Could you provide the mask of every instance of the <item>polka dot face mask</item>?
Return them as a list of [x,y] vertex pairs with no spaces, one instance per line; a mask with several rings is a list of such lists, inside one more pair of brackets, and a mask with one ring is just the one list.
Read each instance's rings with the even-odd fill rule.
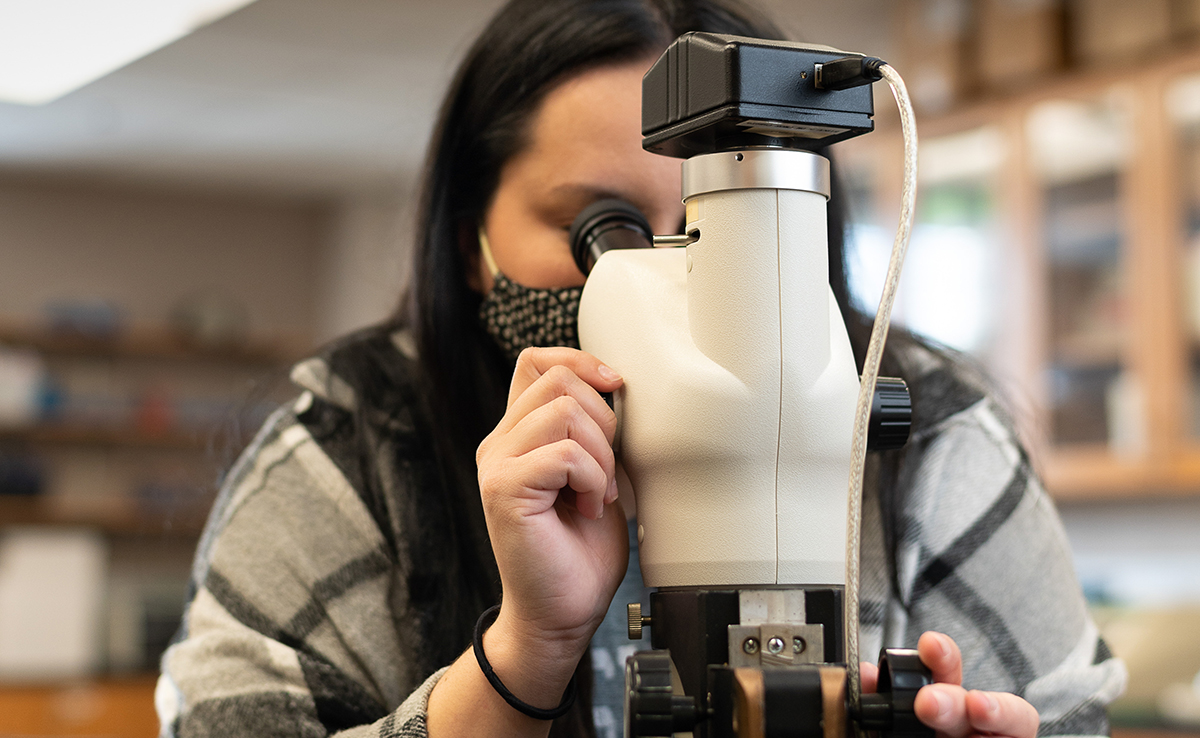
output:
[[481,227],[479,235],[482,256],[494,280],[493,288],[482,301],[479,314],[486,330],[514,362],[522,349],[535,346],[540,347],[563,346],[579,348],[577,325],[582,287],[556,288],[530,288],[512,281],[500,272],[491,253],[487,238]]

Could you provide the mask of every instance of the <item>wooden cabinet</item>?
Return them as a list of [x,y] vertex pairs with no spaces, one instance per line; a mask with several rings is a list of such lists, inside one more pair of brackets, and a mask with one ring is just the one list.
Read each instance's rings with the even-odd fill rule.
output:
[[[973,217],[958,215],[960,253],[985,244],[991,270],[975,291],[985,290],[991,307],[979,344],[962,346],[992,369],[1018,415],[1047,487],[1059,500],[1152,495],[1188,495],[1200,492],[1200,215],[1200,51],[1186,51],[1143,64],[1072,74],[1023,93],[979,101],[944,115],[920,117],[922,185],[908,270],[920,271],[925,239],[948,223],[942,203],[955,193],[971,193],[984,204]],[[894,227],[898,201],[900,140],[890,112],[880,109],[878,132],[844,145],[843,160],[853,192],[870,194],[854,214],[881,229]],[[962,274],[944,269],[939,274],[906,276],[911,288],[897,299],[902,321],[921,313],[905,303],[922,301],[921,292],[962,290]]]

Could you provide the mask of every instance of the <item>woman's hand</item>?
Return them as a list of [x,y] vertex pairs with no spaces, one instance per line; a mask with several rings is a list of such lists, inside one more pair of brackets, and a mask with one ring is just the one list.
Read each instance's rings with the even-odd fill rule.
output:
[[[1022,698],[1010,693],[966,690],[962,687],[962,660],[959,648],[949,636],[931,631],[923,634],[918,643],[918,653],[921,660],[932,672],[934,683],[923,688],[918,692],[914,705],[914,712],[923,723],[935,729],[939,738],[964,738],[968,736],[1005,736],[1011,738],[1036,738],[1040,718],[1035,708]],[[861,672],[863,692],[874,692],[877,680],[877,667],[863,662]]]
[[[612,443],[616,426],[616,416],[598,392],[612,392],[623,383],[618,375],[589,354],[569,348],[536,348],[524,350],[518,359],[504,417],[480,445],[477,456],[480,489],[490,538],[503,584],[502,610],[488,634],[490,640],[514,639],[521,644],[527,671],[541,670],[552,680],[565,684],[607,609],[628,565],[627,523],[618,501]],[[562,689],[547,697],[524,696],[541,707],[552,707]],[[508,681],[499,664],[494,664],[501,678]]]
[[[555,708],[604,614],[628,566],[628,528],[617,497],[612,442],[617,420],[598,392],[621,387],[622,379],[589,354],[566,348],[526,349],[518,359],[504,417],[481,444],[476,454],[484,512],[503,587],[502,611],[483,637],[484,651],[497,676],[516,697],[538,708]],[[448,738],[481,734],[545,738],[551,723],[525,716],[506,703],[487,681],[469,649],[444,673],[429,695],[427,721],[429,735]]]

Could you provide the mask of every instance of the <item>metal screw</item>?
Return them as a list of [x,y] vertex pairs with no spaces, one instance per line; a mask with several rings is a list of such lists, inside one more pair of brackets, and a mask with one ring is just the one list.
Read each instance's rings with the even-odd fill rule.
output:
[[784,641],[778,637],[771,637],[767,643],[767,649],[772,654],[780,654],[784,648]]
[[748,637],[743,641],[742,648],[743,652],[749,655],[757,654],[759,650],[759,641],[753,637]]
[[807,79],[808,77],[808,72],[804,71],[803,70],[800,74],[801,79]]
[[806,649],[807,645],[804,639],[800,637],[793,637],[793,653],[798,654],[803,653]]

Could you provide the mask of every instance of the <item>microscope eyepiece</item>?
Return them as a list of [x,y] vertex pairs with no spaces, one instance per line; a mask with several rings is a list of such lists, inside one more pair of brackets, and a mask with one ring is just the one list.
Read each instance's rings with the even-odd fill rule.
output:
[[613,249],[653,247],[653,232],[645,216],[633,205],[619,199],[604,199],[589,205],[574,220],[569,233],[572,255],[581,272],[586,276],[603,253]]

